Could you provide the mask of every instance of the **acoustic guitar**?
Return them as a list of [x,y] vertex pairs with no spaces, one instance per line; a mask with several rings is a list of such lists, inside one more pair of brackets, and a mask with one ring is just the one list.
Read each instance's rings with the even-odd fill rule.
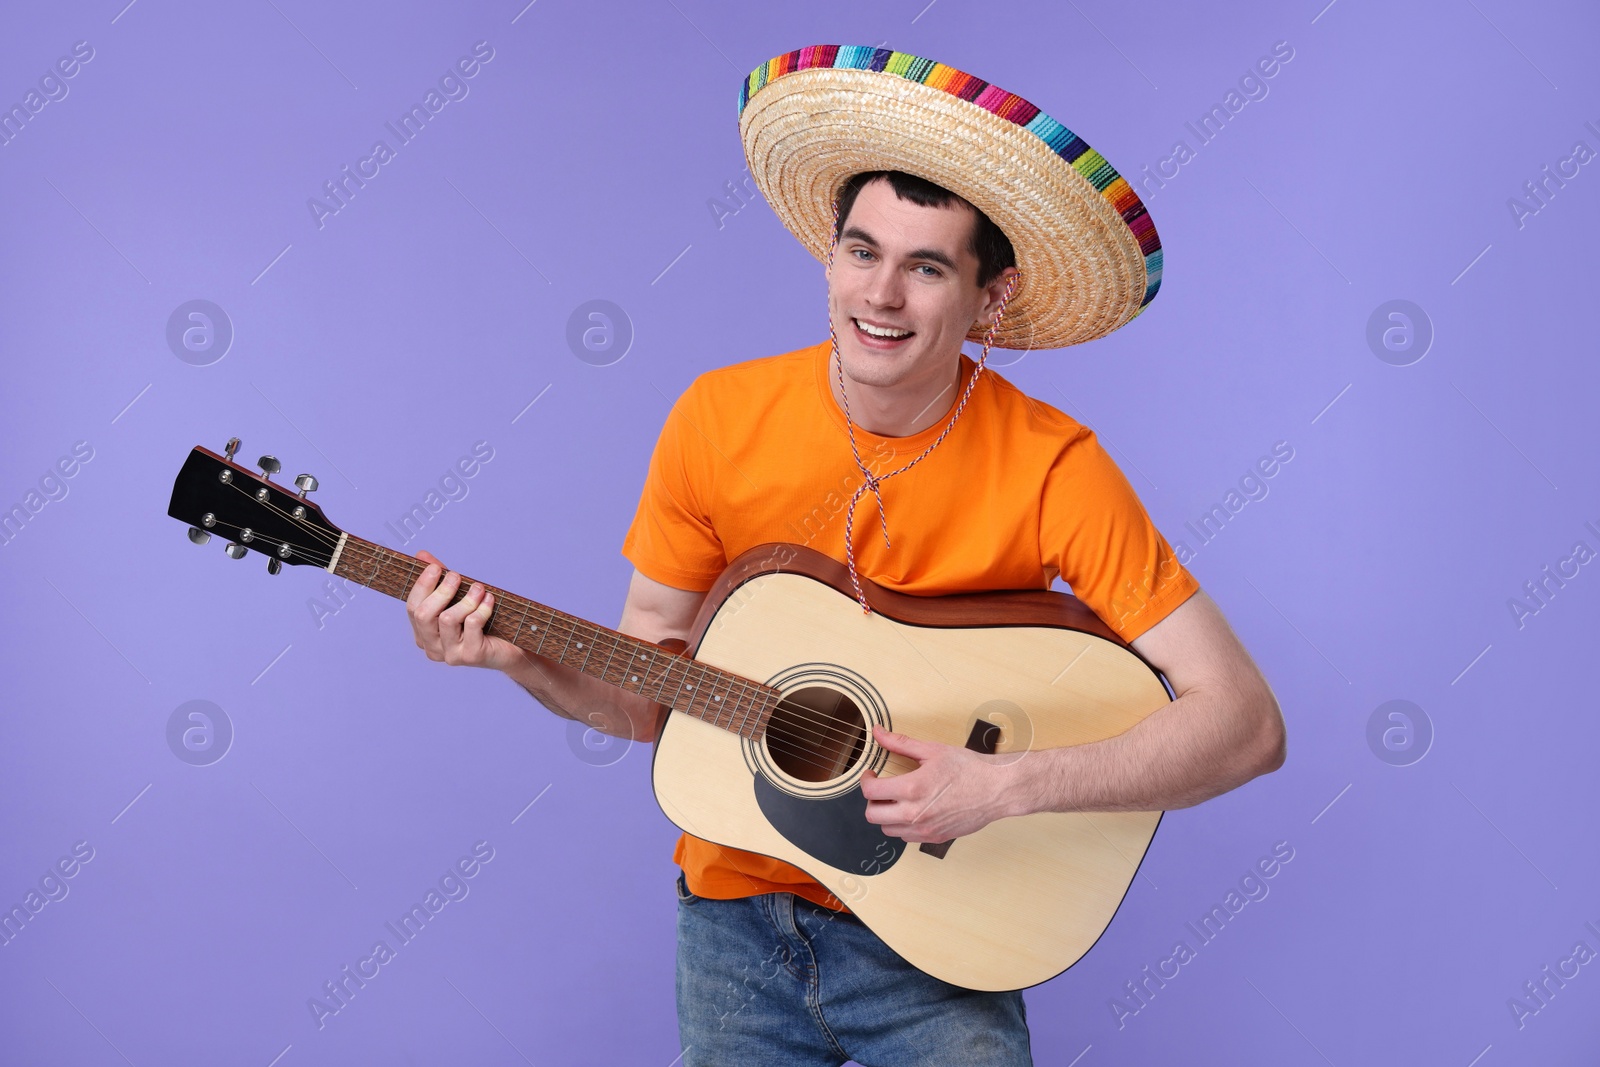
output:
[[[969,836],[942,843],[907,843],[867,821],[860,780],[867,767],[884,776],[915,770],[916,762],[876,745],[871,726],[1022,760],[1033,750],[1093,742],[1122,733],[1172,699],[1160,675],[1075,597],[1036,589],[916,598],[861,581],[873,612],[863,612],[841,563],[803,546],[773,542],[735,558],[709,591],[683,650],[637,639],[488,585],[498,601],[484,632],[665,706],[651,764],[654,793],[667,818],[693,836],[791,862],[825,886],[890,947],[917,968],[952,984],[978,990],[1014,990],[1046,981],[1078,962],[1108,927],[1141,863],[1163,812],[1037,813],[995,821]],[[259,474],[233,462],[235,438],[222,456],[197,446],[176,478],[168,515],[190,525],[191,541],[225,535],[229,557],[265,553],[271,574],[287,565],[313,566],[403,600],[425,563],[340,530],[307,497],[317,480],[301,474],[291,488],[271,480],[279,461],[264,455]]]

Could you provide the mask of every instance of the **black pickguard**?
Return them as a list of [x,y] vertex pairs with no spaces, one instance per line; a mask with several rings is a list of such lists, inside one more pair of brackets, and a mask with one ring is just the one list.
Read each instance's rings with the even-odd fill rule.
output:
[[832,867],[862,875],[882,873],[899,859],[907,844],[904,840],[884,834],[880,828],[865,818],[867,801],[858,786],[844,793],[825,798],[808,798],[793,795],[774,786],[758,773],[753,779],[757,802],[769,823],[793,845]]
[[[798,797],[773,785],[764,775],[758,773],[752,778],[757,801],[768,822],[790,843],[835,868],[865,875],[881,873],[898,861],[908,843],[902,839],[888,835],[865,817],[867,802],[858,785],[847,792],[825,798]],[[980,719],[973,724],[966,748],[991,754],[997,750],[1001,727]],[[943,860],[953,842],[921,843],[920,851]]]

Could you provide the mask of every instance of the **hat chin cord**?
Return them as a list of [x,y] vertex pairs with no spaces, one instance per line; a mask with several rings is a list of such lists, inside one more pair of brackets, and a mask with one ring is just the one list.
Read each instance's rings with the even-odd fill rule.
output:
[[[986,331],[982,351],[973,373],[959,399],[949,421],[936,439],[908,463],[883,475],[874,475],[861,459],[848,406],[836,329],[830,313],[831,361],[834,367],[845,414],[852,454],[864,481],[854,492],[846,509],[845,543],[849,575],[857,598],[866,615],[872,610],[862,590],[853,554],[853,513],[863,494],[870,489],[877,501],[881,527],[886,548],[890,546],[880,483],[909,469],[932,452],[951,430],[962,412],[979,377],[983,372],[993,339],[1002,322],[1006,305],[1012,296],[1022,273],[1019,269],[1010,279],[995,314]],[[838,200],[836,196],[832,202],[833,222],[827,264],[831,275],[838,238]]]

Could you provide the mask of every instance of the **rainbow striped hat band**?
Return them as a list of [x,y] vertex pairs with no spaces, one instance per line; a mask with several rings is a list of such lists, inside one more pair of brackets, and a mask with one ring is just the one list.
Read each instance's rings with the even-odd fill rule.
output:
[[[869,46],[814,45],[777,56],[755,68],[740,85],[739,125],[750,172],[778,217],[814,256],[825,261],[832,232],[832,200],[846,179],[865,170],[899,170],[925,178],[963,197],[993,220],[1011,241],[1022,277],[993,344],[1008,349],[1058,348],[1105,336],[1141,313],[1160,288],[1164,253],[1152,219],[1128,181],[1078,135],[1025,99],[957,69],[907,53]],[[975,326],[968,337],[981,341],[983,331]]]

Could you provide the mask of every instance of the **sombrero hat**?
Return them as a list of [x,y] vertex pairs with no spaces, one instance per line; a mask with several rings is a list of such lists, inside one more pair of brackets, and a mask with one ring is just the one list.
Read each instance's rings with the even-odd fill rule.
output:
[[[1010,239],[1022,277],[992,343],[1006,349],[1059,348],[1105,336],[1141,313],[1159,290],[1163,258],[1159,238],[1146,209],[1128,182],[1080,137],[1025,99],[956,69],[906,53],[869,46],[816,45],[785,53],[754,68],[741,85],[739,126],[750,173],[778,217],[813,255],[826,262],[832,234],[833,199],[847,178],[862,171],[895,170],[917,175],[958,194],[987,215]],[[981,342],[985,331],[975,326],[968,337]]]

